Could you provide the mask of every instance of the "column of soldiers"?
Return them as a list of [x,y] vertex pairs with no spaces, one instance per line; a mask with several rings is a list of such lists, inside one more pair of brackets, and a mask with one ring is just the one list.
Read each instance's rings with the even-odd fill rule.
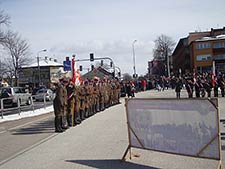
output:
[[[191,98],[194,96],[194,92],[195,92],[195,96],[196,98],[203,97],[213,97],[211,96],[218,97],[219,95],[219,89],[220,87],[221,95],[223,98],[225,95],[225,90],[224,92],[225,84],[225,75],[220,73],[218,76],[214,76],[214,78],[213,80],[211,74],[203,73],[205,74],[201,74],[194,76],[190,75],[186,75],[184,78],[184,82],[188,95],[189,98]],[[214,95],[210,94],[212,93],[213,90]]]
[[54,109],[55,115],[55,132],[62,132],[69,127],[77,125],[81,123],[82,121],[98,112],[102,111],[111,106],[120,103],[119,98],[120,100],[120,91],[121,87],[119,81],[116,79],[101,79],[95,78],[92,80],[87,80],[76,86],[70,79],[66,78],[62,78],[59,83],[55,83],[55,89],[56,96],[53,102]]

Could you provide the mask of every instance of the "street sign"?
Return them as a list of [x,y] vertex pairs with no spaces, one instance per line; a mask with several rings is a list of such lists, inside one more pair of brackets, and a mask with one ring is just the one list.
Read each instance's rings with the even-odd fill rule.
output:
[[71,71],[71,61],[69,60],[65,60],[67,61],[63,61],[63,67],[64,71]]

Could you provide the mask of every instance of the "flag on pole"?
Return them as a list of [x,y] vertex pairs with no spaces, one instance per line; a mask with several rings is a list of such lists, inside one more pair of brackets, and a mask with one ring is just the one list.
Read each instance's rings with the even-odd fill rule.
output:
[[82,78],[81,80],[79,69],[78,71],[77,66],[75,60],[75,55],[73,55],[72,62],[72,82],[76,85],[80,85],[82,81]]
[[211,76],[213,77],[211,77],[212,81],[211,80],[212,84],[213,88],[215,85],[215,77],[214,79],[215,75],[215,61],[213,59],[212,70]]
[[195,85],[197,82],[197,76],[195,72],[193,74],[193,79]]

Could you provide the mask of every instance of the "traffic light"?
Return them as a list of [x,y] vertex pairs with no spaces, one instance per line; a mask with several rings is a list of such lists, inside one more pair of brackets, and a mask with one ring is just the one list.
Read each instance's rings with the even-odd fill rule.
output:
[[118,76],[121,77],[121,72],[118,72]]
[[94,68],[94,65],[91,65],[91,69],[93,72]]
[[112,75],[114,79],[115,77],[115,72],[112,72]]
[[82,65],[79,66],[79,71],[82,71]]
[[138,74],[133,74],[133,78],[137,78],[138,76]]
[[94,53],[90,53],[90,61],[94,61]]

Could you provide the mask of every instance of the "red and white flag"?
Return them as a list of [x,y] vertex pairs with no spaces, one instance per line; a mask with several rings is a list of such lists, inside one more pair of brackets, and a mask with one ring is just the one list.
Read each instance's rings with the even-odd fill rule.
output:
[[72,62],[72,82],[76,85],[80,85],[82,81],[82,78],[81,80],[79,69],[78,71],[77,66],[75,60],[75,55],[73,55]]

